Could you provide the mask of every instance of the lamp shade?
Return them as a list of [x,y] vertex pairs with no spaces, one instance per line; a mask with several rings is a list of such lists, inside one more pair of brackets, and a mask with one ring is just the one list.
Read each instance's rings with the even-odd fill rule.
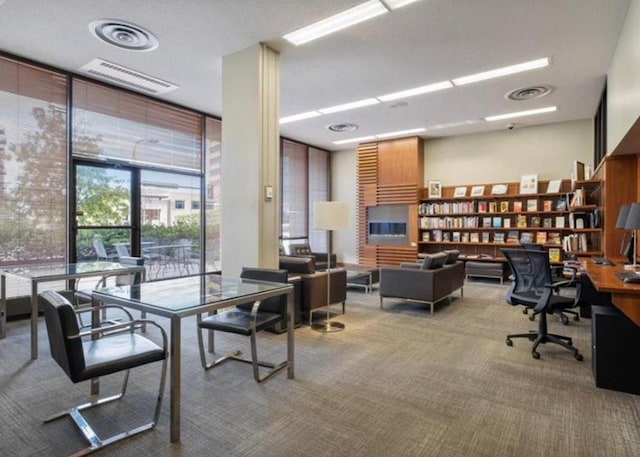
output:
[[627,218],[624,228],[630,230],[635,230],[640,229],[640,203],[633,203],[630,207],[629,213]]
[[347,202],[333,201],[314,202],[314,213],[315,217],[314,224],[314,228],[318,230],[345,230],[349,228],[349,210]]
[[626,224],[626,223],[629,213],[631,205],[622,205],[620,208],[618,218],[616,224],[616,228],[620,229],[624,229]]

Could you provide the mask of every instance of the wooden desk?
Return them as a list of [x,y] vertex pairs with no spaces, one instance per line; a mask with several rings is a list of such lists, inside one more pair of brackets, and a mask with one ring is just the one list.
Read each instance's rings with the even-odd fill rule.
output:
[[626,271],[621,261],[617,262],[615,266],[607,266],[596,264],[589,258],[580,261],[582,267],[598,292],[611,292],[612,302],[619,310],[640,327],[640,283],[625,283],[615,274]]

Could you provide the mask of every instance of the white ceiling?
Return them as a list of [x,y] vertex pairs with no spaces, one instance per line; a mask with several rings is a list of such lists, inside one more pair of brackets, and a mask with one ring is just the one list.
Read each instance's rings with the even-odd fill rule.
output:
[[[513,120],[518,125],[534,125],[593,117],[630,0],[423,0],[299,47],[285,43],[281,35],[360,3],[365,0],[112,0],[108,1],[66,0],[6,0],[0,7],[0,50],[74,72],[97,56],[177,84],[180,88],[159,98],[222,117],[221,58],[263,40],[281,52],[281,117],[385,94],[549,56],[553,64],[545,68],[405,99],[407,107],[394,107],[395,101],[282,125],[281,135],[331,150],[352,149],[356,145],[336,146],[333,141],[385,132],[472,120],[481,121],[467,126],[427,130],[425,137],[457,135],[505,128],[509,121],[481,122],[484,116],[556,105],[558,112]],[[88,23],[101,18],[122,19],[148,28],[161,40],[159,48],[149,52],[132,52],[102,43],[89,32]],[[543,84],[553,86],[554,91],[546,97],[520,102],[509,101],[503,96],[513,89]],[[330,123],[355,122],[360,127],[355,133],[334,133],[325,129]]]

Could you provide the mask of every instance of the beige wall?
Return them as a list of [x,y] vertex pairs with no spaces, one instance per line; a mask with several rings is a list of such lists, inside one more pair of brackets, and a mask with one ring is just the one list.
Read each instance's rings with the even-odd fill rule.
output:
[[640,0],[631,0],[627,15],[608,74],[607,97],[607,153],[611,153],[640,115]]
[[503,130],[478,134],[430,139],[425,141],[425,182],[432,180],[440,180],[445,185],[479,184],[506,181],[519,181],[522,175],[538,173],[539,180],[569,178],[572,170],[574,160],[579,160],[588,165],[592,165],[593,157],[593,129],[591,119],[517,128],[511,131]]
[[[486,133],[425,140],[425,180],[439,180],[446,185],[519,181],[522,175],[537,173],[540,180],[570,178],[574,159],[591,165],[593,156],[593,132],[591,120],[580,120],[547,125],[517,128],[511,131],[506,130]],[[334,250],[340,262],[356,263],[357,259],[356,215],[357,207],[357,150],[332,152],[332,199],[350,202],[352,222],[351,230],[334,232]]]

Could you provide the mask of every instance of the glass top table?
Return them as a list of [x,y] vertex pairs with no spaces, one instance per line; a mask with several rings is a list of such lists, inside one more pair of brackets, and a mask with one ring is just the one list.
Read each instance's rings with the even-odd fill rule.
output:
[[241,304],[287,294],[287,362],[288,378],[294,378],[294,307],[293,288],[292,284],[264,282],[223,276],[212,273],[205,273],[196,275],[148,282],[134,285],[105,287],[94,289],[92,293],[94,302],[111,303],[165,317],[170,318],[170,433],[172,442],[180,441],[181,393],[181,322],[182,318]]
[[6,278],[9,276],[20,279],[31,281],[31,358],[36,359],[38,355],[37,333],[38,303],[38,284],[48,282],[98,276],[135,273],[140,273],[144,276],[145,270],[143,265],[120,264],[119,262],[101,261],[91,261],[76,263],[66,263],[62,262],[47,264],[17,265],[0,269],[0,339],[6,337],[7,304],[6,295]]

